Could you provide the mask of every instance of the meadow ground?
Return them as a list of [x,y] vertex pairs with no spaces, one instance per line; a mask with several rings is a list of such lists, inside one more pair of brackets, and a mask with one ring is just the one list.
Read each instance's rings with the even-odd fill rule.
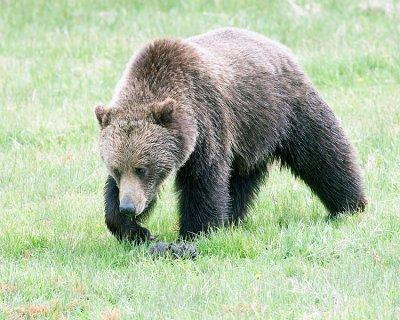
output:
[[[0,4],[0,319],[36,318],[73,319],[286,319],[290,318],[311,319],[400,319],[400,4],[380,1],[248,1],[153,1],[4,1]],[[326,213],[320,202],[301,182],[275,165],[248,219],[240,228],[222,231],[196,241],[202,255],[195,261],[150,258],[146,245],[136,247],[118,243],[107,231],[104,223],[102,191],[106,173],[96,150],[97,126],[92,109],[96,103],[108,101],[129,57],[144,43],[157,37],[194,35],[221,26],[245,27],[262,33],[292,48],[314,83],[335,111],[356,148],[365,177],[369,206],[364,214],[326,222]],[[173,187],[169,181],[149,223],[150,231],[171,242],[176,237],[177,217]]]

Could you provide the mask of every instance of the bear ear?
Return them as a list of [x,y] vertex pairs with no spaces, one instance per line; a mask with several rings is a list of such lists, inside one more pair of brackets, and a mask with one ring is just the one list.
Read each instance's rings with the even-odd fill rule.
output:
[[176,102],[174,99],[170,98],[166,98],[164,101],[153,106],[152,111],[152,116],[154,119],[155,123],[161,126],[165,127],[169,127],[172,123],[174,119],[174,114]]
[[110,122],[110,108],[100,105],[99,105],[95,107],[95,114],[99,123],[99,124],[102,129],[108,126]]

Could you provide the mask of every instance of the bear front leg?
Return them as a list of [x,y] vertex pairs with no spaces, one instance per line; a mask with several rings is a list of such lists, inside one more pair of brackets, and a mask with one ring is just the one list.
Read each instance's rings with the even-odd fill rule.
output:
[[186,164],[178,173],[176,179],[176,185],[179,192],[179,204],[180,220],[179,233],[181,239],[190,239],[202,232],[208,232],[211,228],[218,227],[225,224],[228,220],[229,204],[229,168],[220,168],[212,166],[198,170],[195,165]]
[[105,190],[104,194],[105,198],[105,221],[108,228],[113,235],[120,241],[124,240],[136,243],[139,243],[148,240],[152,240],[153,238],[150,233],[147,229],[139,225],[138,222],[129,217],[124,215],[119,212],[119,190],[117,185],[114,179],[110,176],[108,176],[105,186]]

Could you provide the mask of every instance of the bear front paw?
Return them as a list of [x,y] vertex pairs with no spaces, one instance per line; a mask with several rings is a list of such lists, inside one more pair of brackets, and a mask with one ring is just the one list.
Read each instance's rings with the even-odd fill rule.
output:
[[128,234],[126,235],[125,240],[138,244],[148,241],[152,241],[156,238],[151,234],[149,230],[143,227],[139,226],[135,226],[134,228],[130,229]]

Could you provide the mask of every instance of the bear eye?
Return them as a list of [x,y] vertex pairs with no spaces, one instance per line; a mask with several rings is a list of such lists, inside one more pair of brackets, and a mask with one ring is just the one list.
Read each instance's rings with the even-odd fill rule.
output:
[[112,171],[114,175],[117,179],[120,179],[121,175],[121,172],[117,169],[113,169]]
[[144,178],[147,172],[147,170],[145,168],[141,167],[136,167],[134,170],[135,174],[141,178]]

